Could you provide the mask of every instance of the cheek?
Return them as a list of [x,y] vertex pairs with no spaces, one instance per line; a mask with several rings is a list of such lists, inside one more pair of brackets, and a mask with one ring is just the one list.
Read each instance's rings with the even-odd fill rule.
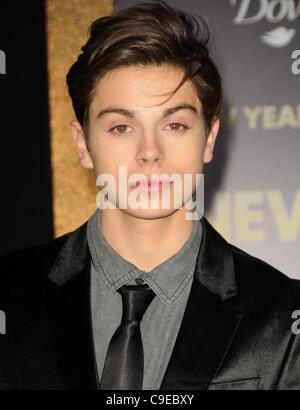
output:
[[197,136],[197,137],[193,136],[192,138],[185,140],[183,144],[177,147],[176,152],[174,150],[172,161],[175,167],[177,163],[177,168],[181,167],[181,172],[192,173],[202,173],[203,158],[204,146],[201,137]]
[[111,152],[108,148],[101,149],[99,148],[94,155],[95,160],[94,162],[97,175],[106,173],[115,176],[118,181],[119,173],[119,167],[123,165],[129,167],[127,162],[128,160],[125,155],[121,151],[117,152],[115,150]]

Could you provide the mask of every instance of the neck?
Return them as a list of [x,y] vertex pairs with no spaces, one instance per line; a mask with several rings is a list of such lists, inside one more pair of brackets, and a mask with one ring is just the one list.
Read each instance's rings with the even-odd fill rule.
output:
[[178,252],[189,238],[193,228],[193,221],[185,219],[186,208],[181,208],[172,214],[166,217],[154,219],[143,219],[134,217],[118,209],[109,209],[101,210],[101,230],[106,240],[114,250],[126,260],[134,264],[141,270],[148,272]]

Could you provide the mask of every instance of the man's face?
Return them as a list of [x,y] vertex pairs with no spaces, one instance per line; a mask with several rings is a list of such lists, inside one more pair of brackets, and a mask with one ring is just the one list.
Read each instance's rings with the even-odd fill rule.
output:
[[[93,168],[96,176],[106,173],[114,176],[117,189],[113,201],[118,210],[120,193],[127,189],[128,194],[137,187],[122,184],[119,192],[119,166],[126,166],[128,178],[134,173],[141,173],[150,178],[151,174],[166,174],[170,177],[174,174],[181,175],[184,190],[184,174],[193,175],[193,191],[196,186],[195,175],[203,172],[203,163],[211,161],[219,120],[214,122],[210,134],[206,136],[201,103],[191,82],[186,82],[171,98],[169,93],[177,87],[183,75],[182,70],[166,65],[161,66],[132,67],[122,67],[109,72],[96,85],[94,97],[89,110],[89,132],[88,138],[89,152],[87,149],[80,124],[76,121],[72,121],[72,131],[82,165],[88,168]],[[148,208],[145,204],[145,191],[140,198],[144,209],[132,209],[129,204],[127,209],[119,210],[138,218],[152,219],[167,216],[175,212],[184,205],[186,198],[181,195],[174,196],[174,183],[162,187],[170,189],[171,200],[169,209],[162,209],[162,192],[155,193],[159,198],[159,209],[151,209],[148,199],[151,195],[151,186],[146,193]],[[170,112],[170,108],[181,107]],[[103,112],[108,109],[115,112]]]

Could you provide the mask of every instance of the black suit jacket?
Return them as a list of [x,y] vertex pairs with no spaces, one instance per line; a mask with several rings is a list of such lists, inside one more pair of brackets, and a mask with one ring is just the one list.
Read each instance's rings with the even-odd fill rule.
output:
[[[206,219],[202,218],[203,236],[190,295],[172,354],[160,388],[181,390],[228,389],[266,390],[277,389],[300,389],[300,337],[291,332],[293,311],[300,309],[300,286],[298,281],[290,279],[269,265],[249,255],[225,241],[213,228]],[[50,242],[7,253],[0,257],[0,309],[6,313],[6,335],[0,335],[0,389],[97,389],[99,384],[92,335],[90,300],[90,267],[91,259],[87,243],[85,223],[77,229]]]

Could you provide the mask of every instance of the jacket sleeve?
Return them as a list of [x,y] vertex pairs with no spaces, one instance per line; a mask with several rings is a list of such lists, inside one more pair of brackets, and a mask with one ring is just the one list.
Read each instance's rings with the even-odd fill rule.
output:
[[291,325],[290,329],[291,335],[282,364],[280,372],[276,389],[279,390],[300,390],[300,320],[300,281],[295,279],[291,281],[292,285],[293,292],[295,296],[293,306],[295,308],[294,313],[297,313],[293,318],[293,313],[291,310]]
[[277,384],[276,390],[300,390],[300,334],[296,335],[291,330],[291,335],[290,339],[284,359],[282,365]]

